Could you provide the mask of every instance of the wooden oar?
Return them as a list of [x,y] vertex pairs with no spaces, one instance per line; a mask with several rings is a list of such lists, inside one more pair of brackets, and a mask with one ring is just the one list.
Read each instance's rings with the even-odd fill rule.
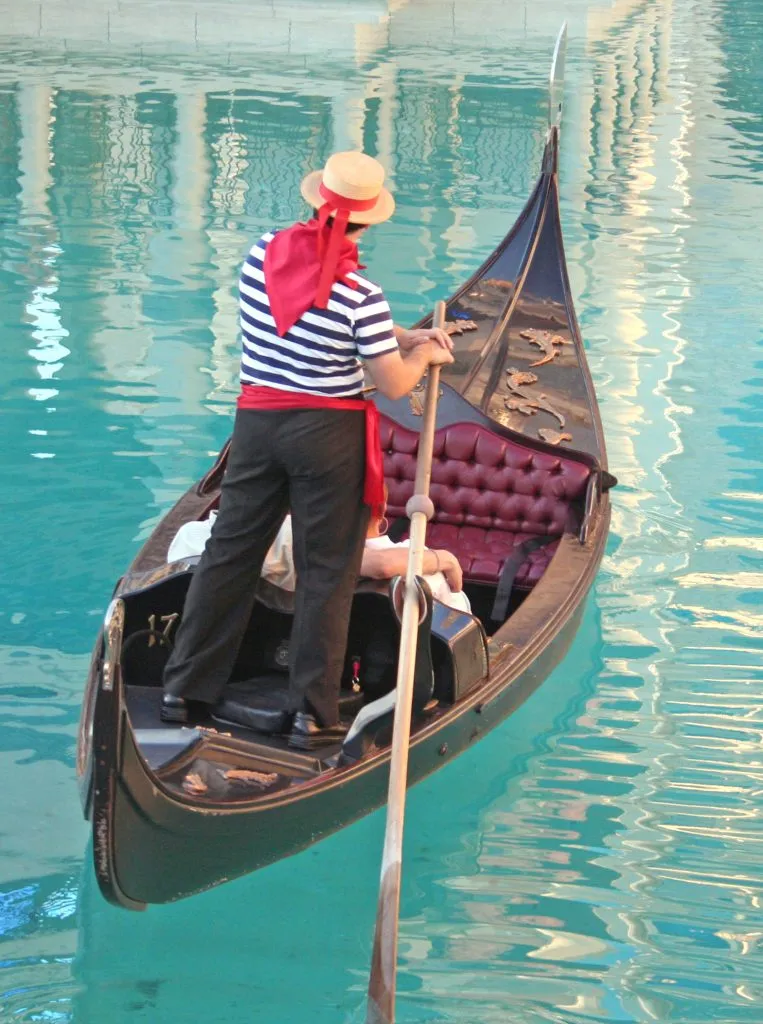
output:
[[[366,1024],[394,1024],[399,907],[402,863],[402,847],[414,674],[418,634],[420,603],[416,577],[422,574],[426,526],[433,513],[429,492],[440,366],[430,366],[419,442],[414,493],[405,508],[411,523],[396,690],[396,702],[391,753],[386,827],[370,980]],[[433,327],[443,328],[445,320],[445,303],[437,302],[433,318]]]

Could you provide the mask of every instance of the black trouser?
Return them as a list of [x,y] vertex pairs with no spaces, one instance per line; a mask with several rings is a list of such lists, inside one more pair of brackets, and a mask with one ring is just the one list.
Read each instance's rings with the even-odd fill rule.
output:
[[238,410],[217,519],[190,585],[174,649],[164,673],[165,690],[172,694],[213,704],[219,699],[229,679],[254,607],[255,589],[265,557],[287,512],[291,511],[297,584],[290,654],[289,708],[310,711],[326,726],[337,723],[339,694],[353,593],[359,571],[369,512],[362,499],[365,470],[365,425],[363,412],[338,410]]

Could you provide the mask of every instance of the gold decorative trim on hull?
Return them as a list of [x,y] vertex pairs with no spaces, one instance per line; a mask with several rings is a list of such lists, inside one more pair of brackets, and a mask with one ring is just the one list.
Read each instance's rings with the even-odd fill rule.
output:
[[550,444],[557,445],[565,441],[572,441],[572,434],[559,432],[550,428],[539,428],[537,432],[540,438]]
[[457,336],[469,331],[477,330],[478,326],[475,321],[468,319],[463,320],[446,321],[444,325],[444,330],[451,336]]
[[561,346],[572,345],[572,341],[559,334],[548,331],[541,331],[532,328],[521,331],[519,336],[539,348],[543,354],[542,358],[530,364],[531,367],[541,366],[553,361],[559,353]]
[[557,419],[560,428],[564,428],[566,421],[564,415],[549,402],[546,393],[540,393],[537,397],[521,389],[516,382],[520,380],[527,385],[531,385],[538,381],[537,375],[531,373],[518,371],[512,367],[507,372],[507,385],[512,396],[505,400],[506,407],[513,411],[517,411],[526,416],[534,415],[539,410],[544,411]]
[[[426,377],[409,393],[409,402],[411,413],[416,416],[423,416],[424,404]],[[442,397],[443,393],[442,389],[439,389],[438,398]]]

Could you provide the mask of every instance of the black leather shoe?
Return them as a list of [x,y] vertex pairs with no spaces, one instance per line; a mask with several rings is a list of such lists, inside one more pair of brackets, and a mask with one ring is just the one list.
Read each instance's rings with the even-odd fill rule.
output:
[[203,719],[208,716],[210,706],[202,702],[189,700],[172,694],[165,693],[162,698],[160,709],[160,719],[166,722],[184,724],[192,718],[196,720]]
[[189,717],[189,713],[188,702],[183,698],[170,694],[165,693],[162,698],[160,710],[160,719],[165,722],[186,723]]
[[348,730],[348,726],[341,722],[335,725],[327,727],[321,727],[313,715],[302,712],[296,712],[288,740],[289,747],[309,751],[325,746],[341,743]]

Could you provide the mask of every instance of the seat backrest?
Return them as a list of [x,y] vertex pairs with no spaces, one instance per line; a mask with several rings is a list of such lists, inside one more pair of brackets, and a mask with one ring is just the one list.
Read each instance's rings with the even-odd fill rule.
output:
[[[463,422],[440,429],[435,433],[430,496],[435,507],[434,524],[470,526],[513,533],[561,536],[569,527],[571,504],[584,496],[590,471],[586,465],[564,456],[532,450],[495,434],[479,424]],[[386,481],[389,489],[388,515],[391,520],[405,514],[405,506],[413,491],[419,435],[381,416],[381,437]]]

